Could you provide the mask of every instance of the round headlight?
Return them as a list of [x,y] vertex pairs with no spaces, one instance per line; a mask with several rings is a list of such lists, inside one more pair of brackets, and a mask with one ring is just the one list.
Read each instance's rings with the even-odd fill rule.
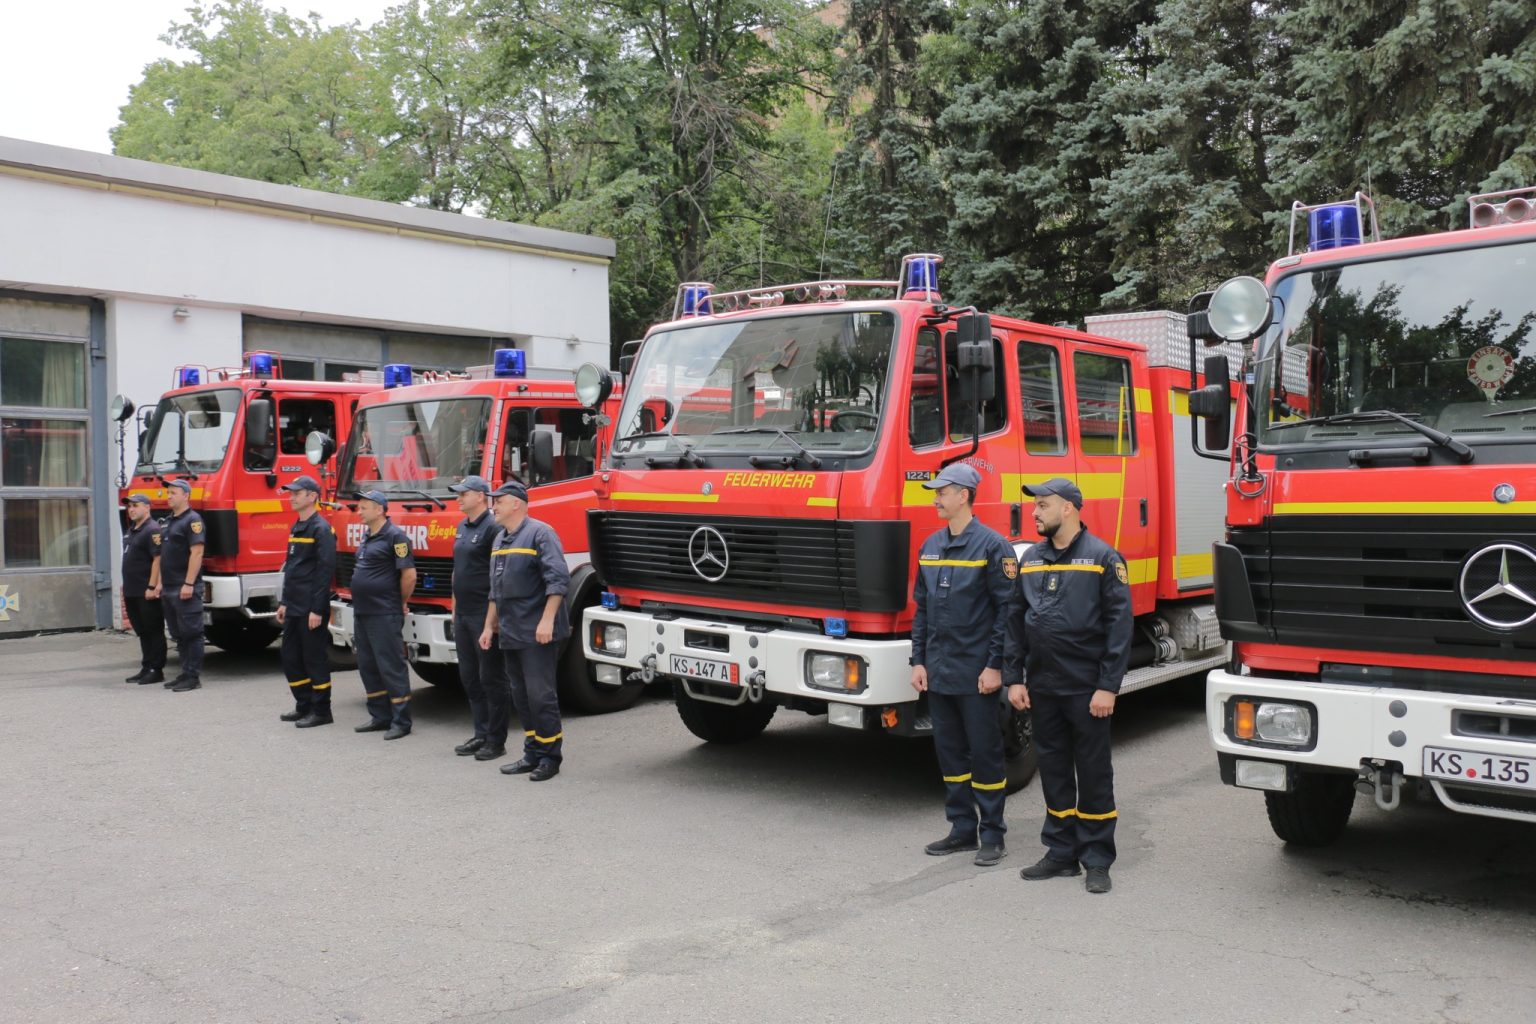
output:
[[109,416],[115,422],[124,422],[133,415],[135,408],[134,403],[124,395],[118,394],[111,399],[109,406]]
[[612,379],[608,371],[592,363],[586,363],[576,370],[574,380],[576,397],[583,407],[590,409],[597,409],[608,398],[612,390]]
[[307,461],[312,465],[320,465],[330,458],[335,450],[335,442],[330,436],[321,431],[313,431],[305,438],[305,453]]
[[1235,342],[1246,341],[1260,334],[1268,327],[1271,313],[1270,297],[1262,281],[1250,276],[1239,276],[1224,282],[1212,295],[1207,311],[1211,329],[1225,340]]

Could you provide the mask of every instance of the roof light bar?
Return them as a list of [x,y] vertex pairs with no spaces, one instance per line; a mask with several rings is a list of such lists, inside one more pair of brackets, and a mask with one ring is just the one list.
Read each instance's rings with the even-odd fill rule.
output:
[[[1536,187],[1527,187],[1471,196],[1468,200],[1470,227],[1476,229],[1499,225],[1521,223],[1533,218],[1533,202],[1536,198]],[[1492,202],[1501,199],[1505,201]]]

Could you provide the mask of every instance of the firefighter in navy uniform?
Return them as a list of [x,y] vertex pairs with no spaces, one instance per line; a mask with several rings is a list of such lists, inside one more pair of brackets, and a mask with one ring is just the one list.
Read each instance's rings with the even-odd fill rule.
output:
[[123,533],[122,573],[124,600],[128,619],[139,641],[141,652],[141,666],[138,673],[127,678],[125,682],[143,684],[162,682],[167,650],[163,610],[160,598],[159,567],[161,527],[150,515],[150,499],[144,494],[133,494],[127,499],[126,512],[130,525]]
[[565,602],[570,576],[558,535],[550,526],[527,516],[527,491],[522,483],[510,480],[493,492],[493,512],[501,528],[492,551],[490,603],[479,645],[486,650],[498,642],[511,683],[512,699],[524,731],[523,757],[500,768],[505,775],[528,773],[531,781],[545,781],[560,772],[563,733],[556,689],[556,666],[561,643],[570,635],[571,628]]
[[276,618],[283,628],[281,652],[282,665],[296,707],[280,715],[281,720],[294,722],[297,728],[309,728],[332,723],[328,625],[331,588],[336,559],[335,532],[317,510],[321,487],[312,476],[302,475],[280,489],[289,492],[291,507],[298,517],[290,532],[284,568],[283,590]]
[[409,539],[387,516],[388,498],[381,491],[373,490],[358,495],[357,511],[367,531],[358,545],[351,585],[354,616],[354,634],[359,670],[366,693],[370,721],[353,729],[358,733],[384,731],[386,741],[408,736],[412,729],[411,690],[403,638],[405,608],[416,584],[417,573]]
[[1113,547],[1089,533],[1081,521],[1082,495],[1075,483],[1060,477],[1022,489],[1035,500],[1034,521],[1044,540],[1027,549],[1018,568],[1017,597],[1009,617],[1005,673],[1013,707],[1030,710],[1046,812],[1041,837],[1047,852],[1039,862],[1021,871],[1021,878],[1035,880],[1078,875],[1080,865],[1087,870],[1086,889],[1093,894],[1111,891],[1109,869],[1114,860],[1117,811],[1113,794],[1110,719],[1128,662],[1134,619],[1126,562]]
[[936,856],[979,849],[974,862],[979,866],[995,866],[1005,855],[1006,757],[1000,719],[1004,641],[1016,563],[1013,550],[1004,538],[975,518],[972,509],[981,477],[972,466],[956,462],[922,485],[935,492],[934,508],[947,525],[922,542],[913,596],[916,607],[912,628],[912,686],[927,694],[934,742],[946,788],[945,810],[951,833],[925,847],[925,853]]
[[457,526],[453,552],[453,627],[459,674],[469,704],[474,733],[471,739],[455,747],[455,754],[486,762],[505,756],[512,697],[504,661],[500,649],[482,649],[478,641],[486,620],[490,597],[490,569],[494,542],[499,531],[489,507],[491,489],[485,478],[472,474],[449,488],[457,494],[459,507],[465,518]]
[[201,569],[205,543],[205,525],[200,515],[190,508],[191,482],[177,478],[167,484],[167,499],[172,513],[161,529],[161,568],[162,600],[165,619],[178,650],[180,669],[177,676],[163,685],[175,692],[185,692],[199,688],[205,650]]

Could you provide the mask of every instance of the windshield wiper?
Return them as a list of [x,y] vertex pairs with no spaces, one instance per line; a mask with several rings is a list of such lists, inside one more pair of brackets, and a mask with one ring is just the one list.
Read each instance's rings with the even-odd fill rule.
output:
[[[682,449],[681,454],[676,457],[674,466],[689,466],[698,469],[707,465],[704,459],[695,452],[693,447],[670,431],[660,430],[628,435],[617,440],[622,441],[636,441],[657,438],[665,438]],[[646,459],[647,466],[656,467],[662,460],[653,456]],[[629,454],[628,448],[621,454]]]
[[425,491],[414,489],[404,489],[384,492],[386,497],[392,499],[400,496],[409,495],[417,495],[430,501],[439,511],[447,508],[444,502]]
[[1408,415],[1389,410],[1364,410],[1356,412],[1343,413],[1284,422],[1270,425],[1270,430],[1309,425],[1327,425],[1392,421],[1401,423],[1440,446],[1444,447],[1456,454],[1461,462],[1468,463],[1475,459],[1475,452],[1470,447],[1441,431],[1419,422]]
[[747,427],[729,428],[713,431],[710,436],[730,434],[773,434],[785,440],[796,449],[796,460],[803,458],[812,469],[821,468],[822,460],[811,452],[788,432],[780,427],[755,427]]
[[1516,415],[1522,415],[1536,413],[1536,406],[1524,408],[1499,410],[1485,414],[1481,418],[1493,418]]

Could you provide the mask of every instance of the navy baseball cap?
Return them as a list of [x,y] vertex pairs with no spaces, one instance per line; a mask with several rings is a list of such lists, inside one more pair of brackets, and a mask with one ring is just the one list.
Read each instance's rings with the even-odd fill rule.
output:
[[516,480],[508,480],[491,492],[491,497],[506,496],[512,496],[524,501],[528,501],[528,491],[524,484]]
[[301,475],[289,483],[281,486],[279,490],[290,491],[308,490],[318,494],[321,490],[320,485],[311,475]]
[[181,478],[177,478],[169,481],[167,485],[170,488],[176,488],[181,490],[190,495],[192,488],[190,481]]
[[1039,497],[1049,495],[1056,495],[1072,503],[1076,508],[1081,509],[1084,502],[1083,496],[1077,485],[1068,479],[1059,477],[1047,480],[1043,483],[1023,486],[1023,493],[1032,497]]
[[476,491],[487,495],[491,494],[492,490],[485,478],[477,475],[464,476],[460,483],[450,485],[449,490],[455,493],[462,493],[468,491]]
[[380,490],[375,489],[370,491],[358,492],[356,496],[358,500],[369,500],[383,507],[387,507],[389,502],[388,497]]
[[127,496],[126,503],[131,504],[151,504],[151,500],[147,495],[140,493],[135,493]]
[[980,473],[971,465],[964,463],[954,463],[944,468],[936,477],[921,484],[925,489],[936,490],[947,485],[952,485],[978,490],[981,481]]

